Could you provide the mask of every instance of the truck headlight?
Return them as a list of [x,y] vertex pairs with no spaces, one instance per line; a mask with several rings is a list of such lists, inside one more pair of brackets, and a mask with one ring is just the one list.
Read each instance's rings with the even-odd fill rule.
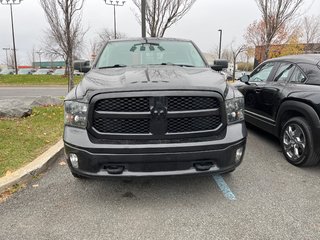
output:
[[68,125],[82,128],[86,128],[87,124],[88,104],[74,101],[65,101],[64,106],[64,111],[65,109],[64,116],[64,121],[65,125]]
[[238,98],[233,98],[225,101],[226,106],[227,118],[228,124],[230,124],[244,120],[244,98],[242,97],[236,97]]

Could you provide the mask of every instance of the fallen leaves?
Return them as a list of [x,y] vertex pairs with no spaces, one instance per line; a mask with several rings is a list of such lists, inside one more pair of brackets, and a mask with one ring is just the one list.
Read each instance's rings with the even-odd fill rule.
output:
[[66,162],[64,161],[62,161],[60,162],[59,163],[60,166],[65,166],[66,164]]
[[24,184],[15,184],[15,185],[10,188],[9,188],[5,191],[1,193],[0,194],[0,203],[4,202],[5,201],[14,193],[26,187],[26,185]]

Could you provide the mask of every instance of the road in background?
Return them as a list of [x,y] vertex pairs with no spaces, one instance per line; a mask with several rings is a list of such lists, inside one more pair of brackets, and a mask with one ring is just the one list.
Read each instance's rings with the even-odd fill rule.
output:
[[0,99],[7,99],[27,97],[48,96],[58,97],[66,95],[68,91],[66,86],[56,87],[48,86],[46,87],[0,87]]
[[174,239],[224,239],[229,240],[252,239],[256,240],[275,239],[320,239],[320,167],[308,168],[298,168],[287,163],[282,154],[277,139],[250,126],[246,154],[243,163],[231,174],[222,177],[236,198],[227,198],[223,193],[212,176],[168,177],[163,178],[137,179],[126,181],[117,179],[97,180],[84,180],[74,179],[65,164],[55,164],[50,171],[34,181],[25,189],[15,194],[5,202],[0,204],[0,239],[10,240],[47,239]]

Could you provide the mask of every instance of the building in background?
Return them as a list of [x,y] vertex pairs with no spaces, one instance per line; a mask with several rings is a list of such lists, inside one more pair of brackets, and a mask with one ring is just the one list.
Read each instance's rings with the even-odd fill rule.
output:
[[48,68],[52,69],[59,68],[65,68],[66,64],[65,65],[65,61],[44,61],[42,62],[33,62],[32,65],[33,68]]

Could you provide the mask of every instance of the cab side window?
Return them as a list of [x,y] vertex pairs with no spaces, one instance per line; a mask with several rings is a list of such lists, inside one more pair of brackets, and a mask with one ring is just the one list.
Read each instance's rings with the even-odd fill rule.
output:
[[250,82],[266,82],[268,79],[270,75],[275,64],[276,63],[270,62],[272,63],[267,63],[259,68],[252,74],[250,78]]
[[294,71],[290,80],[290,83],[304,83],[306,80],[306,78],[302,71],[297,67],[296,67]]
[[286,82],[288,81],[291,74],[294,69],[294,65],[290,63],[281,63],[280,67],[278,69],[274,79],[275,82]]

